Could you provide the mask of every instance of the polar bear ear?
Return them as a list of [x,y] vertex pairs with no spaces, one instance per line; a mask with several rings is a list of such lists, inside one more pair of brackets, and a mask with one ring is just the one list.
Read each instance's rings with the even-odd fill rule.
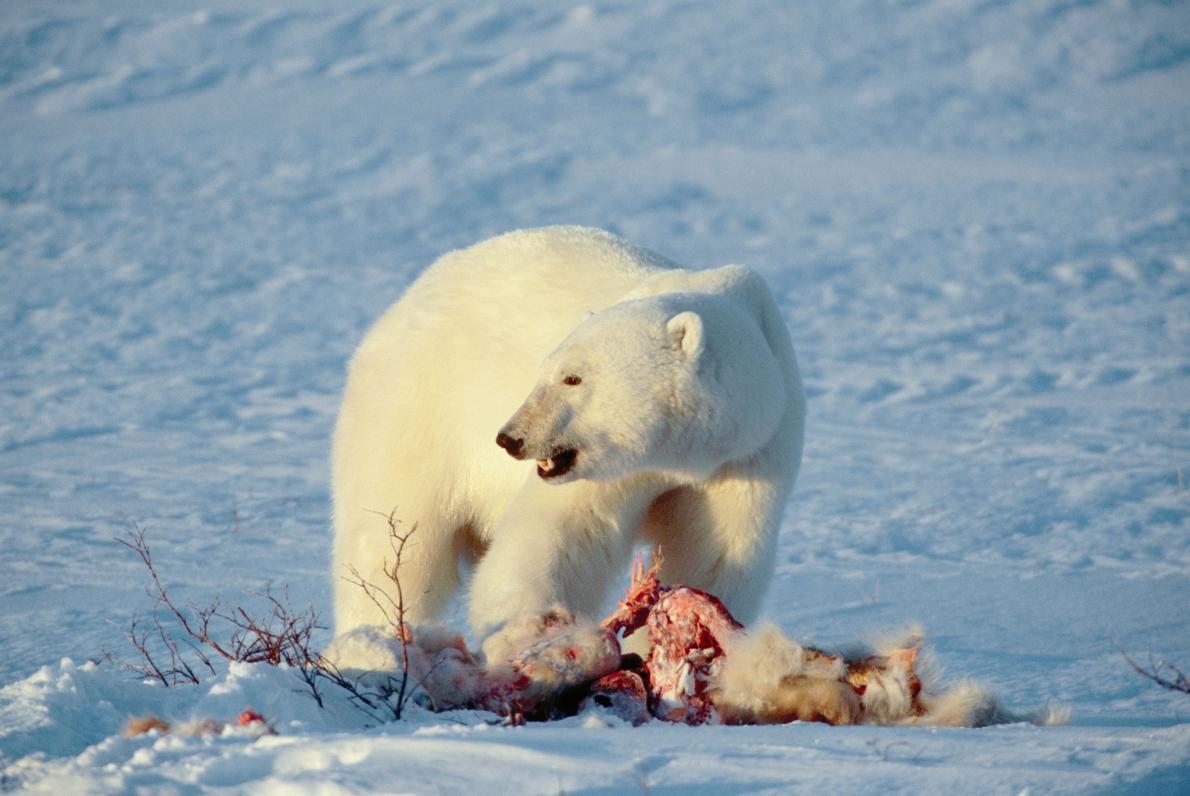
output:
[[704,345],[703,323],[701,317],[692,311],[685,311],[670,318],[666,325],[667,336],[671,345],[682,352],[685,357],[691,360],[696,360],[702,353]]

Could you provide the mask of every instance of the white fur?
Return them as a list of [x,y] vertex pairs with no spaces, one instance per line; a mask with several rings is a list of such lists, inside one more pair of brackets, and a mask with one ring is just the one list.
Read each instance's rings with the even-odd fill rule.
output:
[[750,632],[741,630],[733,638],[711,679],[711,701],[721,720],[731,724],[782,723],[796,719],[816,718],[842,724],[854,723],[859,702],[842,680],[845,674],[843,658],[816,654],[789,638],[776,626],[767,623]]
[[[900,641],[887,640],[877,645],[874,655],[884,659],[880,667],[865,668],[864,692],[859,696],[846,682],[845,659],[804,648],[771,624],[735,634],[711,681],[711,699],[718,714],[727,723],[784,723],[795,719],[825,721],[836,724],[920,725],[950,727],[974,727],[1025,721],[1037,724],[1064,724],[1069,711],[1051,708],[1021,715],[1005,710],[993,693],[977,683],[965,681],[947,687],[942,681],[930,650],[922,648],[922,633],[918,627],[900,637]],[[849,657],[862,663],[872,651],[855,649]],[[911,682],[915,674],[920,678],[920,693],[914,698]]]
[[[744,622],[754,617],[770,579],[777,526],[801,459],[804,401],[796,360],[781,314],[762,280],[747,268],[731,266],[700,272],[687,271],[601,231],[561,227],[513,232],[443,256],[422,274],[364,338],[353,360],[335,433],[333,457],[335,621],[338,634],[385,619],[361,588],[339,579],[353,566],[365,580],[391,591],[382,567],[392,556],[385,517],[392,511],[411,535],[400,573],[410,621],[436,617],[458,585],[458,562],[478,560],[470,597],[470,619],[482,636],[512,619],[560,605],[581,615],[595,612],[639,540],[662,545],[666,559],[661,578],[714,592]],[[539,478],[534,463],[566,447],[579,450],[572,471],[553,480]],[[494,443],[498,431],[524,438],[524,461],[516,461]]]
[[723,699],[744,704],[757,711],[762,710],[766,693],[777,690],[788,679],[802,677],[832,680],[839,680],[846,674],[842,657],[814,656],[774,625],[767,623],[752,631],[738,633],[723,659],[716,684]]

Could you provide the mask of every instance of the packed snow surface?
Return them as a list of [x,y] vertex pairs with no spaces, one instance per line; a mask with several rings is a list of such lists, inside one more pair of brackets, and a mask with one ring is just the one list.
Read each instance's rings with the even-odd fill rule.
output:
[[[1132,672],[1120,653],[1190,667],[1190,5],[1177,2],[1090,0],[975,1],[474,3],[214,2],[186,5],[67,1],[0,4],[0,788],[52,792],[708,792],[1187,792],[1190,788],[1190,696],[1161,689]],[[1013,707],[1069,706],[1068,726],[1007,725],[983,729],[629,726],[594,713],[551,724],[496,726],[488,714],[411,712],[403,722],[377,724],[341,701],[319,710],[289,670],[236,665],[196,686],[167,689],[140,682],[118,664],[137,659],[122,630],[152,609],[142,564],[112,537],[144,528],[160,572],[179,602],[235,601],[270,584],[329,617],[328,443],[347,357],[369,324],[437,254],[508,229],[556,222],[605,227],[694,268],[741,261],[767,276],[787,317],[810,396],[804,468],[786,515],[766,616],[795,637],[830,646],[921,622],[949,676],[980,679]],[[266,716],[278,734],[119,736],[129,715],[229,721],[249,706]]]

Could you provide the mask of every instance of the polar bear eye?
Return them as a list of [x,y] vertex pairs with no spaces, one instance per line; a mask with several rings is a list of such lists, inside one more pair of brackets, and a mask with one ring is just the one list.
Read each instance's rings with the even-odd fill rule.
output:
[[576,375],[569,375],[563,378],[563,384],[570,386],[576,386],[582,383],[582,378]]

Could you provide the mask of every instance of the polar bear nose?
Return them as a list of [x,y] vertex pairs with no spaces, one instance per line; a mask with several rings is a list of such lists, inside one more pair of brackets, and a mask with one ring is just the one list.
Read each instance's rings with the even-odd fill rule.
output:
[[522,450],[524,443],[524,438],[514,438],[504,432],[500,432],[497,436],[496,441],[497,445],[506,450],[512,456],[519,459],[522,458]]

